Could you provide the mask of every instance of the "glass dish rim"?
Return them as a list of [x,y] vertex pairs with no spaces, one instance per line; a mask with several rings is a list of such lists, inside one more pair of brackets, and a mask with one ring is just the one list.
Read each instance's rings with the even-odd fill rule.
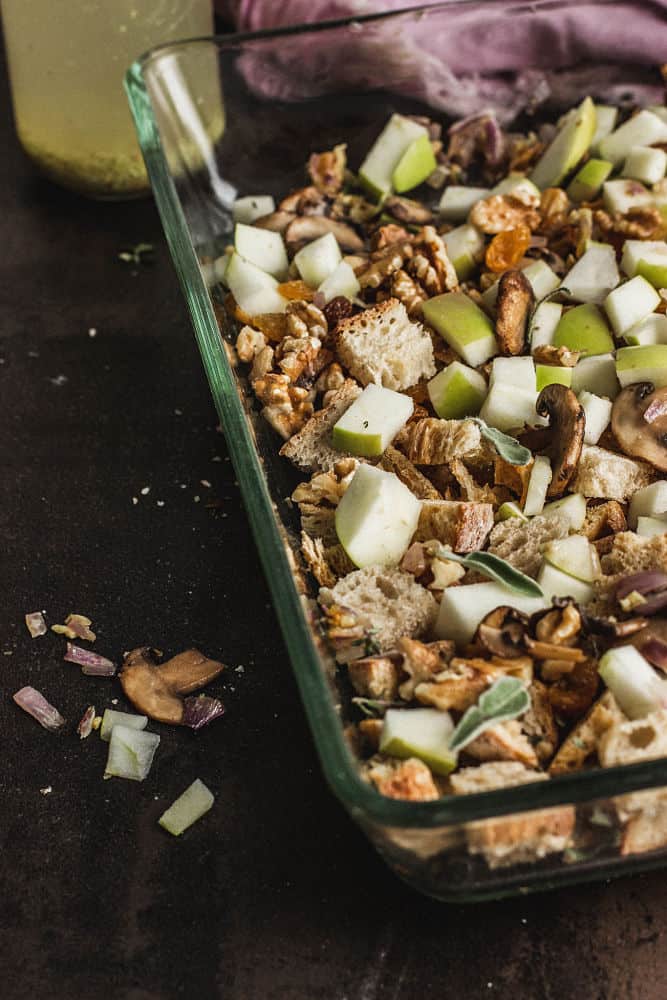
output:
[[[275,38],[330,32],[360,24],[386,21],[402,16],[461,11],[479,5],[479,0],[447,0],[434,6],[413,5],[394,11],[301,25],[234,34],[202,36],[156,46],[139,56],[126,73],[125,86],[153,192],[182,289],[253,533],[323,773],[331,789],[357,821],[372,821],[386,827],[435,829],[522,812],[587,802],[656,787],[667,783],[667,759],[584,771],[518,786],[467,795],[453,795],[422,803],[386,798],[361,778],[347,744],[340,718],[336,713],[277,524],[277,518],[222,342],[217,322],[162,146],[143,72],[165,55],[204,43],[214,45],[217,51],[233,51]],[[578,7],[578,0],[550,0],[537,4],[508,0],[490,0],[489,5],[508,15]],[[587,0],[591,6],[614,6],[614,0]]]

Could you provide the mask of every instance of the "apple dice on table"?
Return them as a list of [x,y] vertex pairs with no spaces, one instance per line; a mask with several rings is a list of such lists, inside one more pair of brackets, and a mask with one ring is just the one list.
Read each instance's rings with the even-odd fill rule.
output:
[[667,344],[630,347],[620,348],[616,354],[616,370],[618,379],[622,387],[639,382],[650,382],[656,387],[667,385]]
[[529,335],[532,352],[538,347],[552,344],[555,332],[562,316],[563,308],[562,304],[550,301],[540,302],[535,310],[531,322]]
[[620,336],[655,310],[660,301],[660,296],[652,285],[642,275],[637,275],[611,291],[603,303],[607,315],[616,334]]
[[661,241],[627,240],[624,245],[621,266],[625,273],[630,277],[639,275],[647,279],[654,287],[659,288],[667,287],[667,242]]
[[553,344],[558,347],[563,346],[586,355],[593,355],[606,354],[614,350],[614,342],[604,315],[597,305],[590,303],[586,303],[570,309],[564,312],[553,336]]
[[362,457],[376,457],[382,454],[413,413],[414,407],[412,399],[407,395],[373,384],[369,384],[333,426],[332,439],[334,448]]
[[624,333],[624,338],[628,345],[635,346],[658,344],[667,344],[667,315],[656,313],[652,313],[633,326]]
[[458,419],[477,414],[487,394],[487,383],[483,376],[474,369],[459,362],[453,362],[440,371],[428,384],[427,389],[431,403],[438,416],[445,419]]
[[595,592],[592,585],[569,575],[545,561],[540,569],[537,580],[550,604],[553,598],[564,598],[569,597],[580,603],[585,604],[592,600]]
[[370,465],[362,464],[356,470],[353,477],[336,510],[335,525],[338,539],[352,561],[359,568],[375,565],[391,566],[398,564],[405,553],[417,528],[422,504],[394,473],[385,472]]
[[474,368],[482,364],[499,351],[492,321],[464,292],[449,292],[426,300],[423,305],[423,317],[463,359],[466,363]]
[[640,181],[625,179],[617,179],[603,183],[603,198],[605,209],[609,212],[624,215],[633,209],[652,207],[654,198],[652,194]]
[[587,97],[572,115],[568,115],[564,123],[532,171],[530,178],[535,185],[541,189],[558,186],[571,170],[576,166],[588,149],[595,133],[596,121],[595,107],[591,98]]
[[447,776],[457,765],[457,754],[449,749],[449,742],[454,729],[454,724],[449,712],[432,708],[407,709],[390,709],[385,713],[380,738],[379,751],[401,759],[416,757],[428,765],[436,773]]
[[582,357],[573,369],[571,389],[577,394],[587,390],[599,396],[607,397],[613,400],[618,395],[620,388],[617,378],[615,356],[611,353]]

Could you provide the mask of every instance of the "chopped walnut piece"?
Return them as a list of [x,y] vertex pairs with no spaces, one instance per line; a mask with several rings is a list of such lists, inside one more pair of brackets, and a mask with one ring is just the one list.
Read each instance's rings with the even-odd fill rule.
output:
[[353,660],[348,665],[348,675],[351,683],[356,693],[361,696],[376,699],[392,701],[396,698],[398,692],[399,668],[396,661],[386,656],[376,656]]
[[440,795],[431,772],[425,763],[415,758],[411,758],[405,761],[397,762],[389,762],[384,760],[371,766],[368,773],[371,780],[381,794],[391,798],[413,801],[425,801],[437,799]]
[[346,144],[339,144],[331,150],[320,153],[312,153],[308,162],[308,173],[313,183],[319,191],[328,196],[334,196],[339,192],[343,184],[346,165]]
[[470,211],[469,222],[485,234],[493,234],[512,229],[521,224],[526,226],[532,231],[538,228],[540,221],[540,215],[536,209],[537,199],[533,198],[533,204],[528,203],[521,197],[513,195],[493,195],[476,203]]
[[541,192],[539,211],[541,216],[540,231],[547,232],[551,229],[563,223],[570,207],[570,201],[565,191],[561,188],[547,188]]
[[626,214],[615,213],[610,214],[603,210],[595,210],[594,215],[594,221],[605,236],[615,234],[634,239],[658,239],[664,231],[665,224],[659,209],[650,207],[630,209]]
[[258,379],[252,384],[257,397],[264,407],[261,413],[274,429],[286,440],[302,428],[313,413],[313,404],[307,400],[308,394],[306,389],[292,385],[289,376],[285,374],[268,374],[263,378]]
[[416,685],[414,695],[421,704],[432,706],[442,711],[454,710],[461,713],[476,703],[480,694],[489,686],[489,677],[467,665],[460,665],[459,661],[452,661],[449,667],[438,674],[436,678],[428,682],[422,682]]
[[341,367],[337,362],[332,362],[322,371],[314,385],[315,391],[325,393],[338,389],[345,383],[345,376]]
[[465,574],[465,570],[463,566],[450,560],[442,560],[437,558],[433,558],[430,564],[430,569],[434,579],[427,585],[429,590],[441,591],[461,580]]
[[502,676],[514,676],[529,684],[533,681],[533,659],[529,656],[502,657],[497,655],[493,655],[488,659],[475,656],[468,658],[456,658],[452,660],[452,666],[455,667],[464,664],[484,674],[492,680]]
[[580,353],[572,350],[564,346],[557,347],[554,345],[540,345],[533,350],[533,357],[536,364],[566,367],[575,367],[579,359]]
[[410,233],[402,226],[393,223],[389,223],[379,227],[373,234],[370,241],[371,251],[378,251],[400,242],[408,242],[412,239]]
[[255,329],[248,325],[244,325],[237,336],[236,343],[236,350],[239,358],[242,362],[249,363],[253,361],[256,356],[266,345],[266,336],[260,331]]
[[391,296],[399,300],[405,307],[410,317],[418,316],[421,312],[423,303],[428,296],[424,288],[406,271],[401,268],[391,276],[390,291]]
[[308,380],[311,384],[316,377],[326,364],[331,355],[321,350],[322,344],[319,338],[312,336],[304,336],[298,337],[286,336],[276,350],[275,354],[280,370],[289,377],[291,382],[295,383],[301,379]]
[[455,651],[454,643],[447,640],[438,641],[426,644],[418,640],[407,637],[403,637],[398,640],[398,647],[403,656],[402,670],[409,678],[400,685],[398,692],[401,698],[407,701],[411,701],[415,694],[415,688],[424,681],[432,679],[446,667]]
[[594,541],[606,536],[614,535],[627,530],[627,521],[622,505],[617,501],[608,501],[596,506],[589,506],[586,512],[586,516],[580,532],[590,540]]
[[291,499],[297,503],[307,503],[318,504],[327,503],[332,506],[336,506],[350,483],[358,464],[356,458],[346,458],[337,462],[332,471],[315,474],[310,480],[299,484],[292,494]]
[[358,277],[360,285],[362,290],[369,288],[377,289],[392,275],[403,267],[404,263],[412,256],[412,245],[409,241],[392,244],[374,254],[369,266]]
[[425,225],[419,231],[414,240],[415,255],[408,265],[408,269],[424,288],[430,297],[458,287],[458,278],[454,267],[449,258],[444,242],[433,226]]
[[570,646],[577,641],[581,633],[582,625],[581,614],[574,603],[567,603],[564,607],[552,609],[541,615],[535,625],[535,634],[538,641],[565,646]]
[[287,326],[288,332],[293,338],[314,337],[322,341],[326,338],[328,331],[328,324],[324,314],[314,303],[301,300],[294,300],[289,302],[286,308]]

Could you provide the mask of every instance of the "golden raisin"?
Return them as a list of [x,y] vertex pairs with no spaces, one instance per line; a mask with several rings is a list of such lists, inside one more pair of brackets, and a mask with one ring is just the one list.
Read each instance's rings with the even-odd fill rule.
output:
[[295,300],[312,301],[315,292],[304,282],[300,280],[293,280],[278,285],[277,290],[283,297],[289,300]]
[[487,268],[496,273],[501,273],[506,270],[515,268],[523,257],[530,244],[531,236],[530,230],[526,225],[520,224],[513,229],[500,232],[493,237],[486,251],[485,262]]

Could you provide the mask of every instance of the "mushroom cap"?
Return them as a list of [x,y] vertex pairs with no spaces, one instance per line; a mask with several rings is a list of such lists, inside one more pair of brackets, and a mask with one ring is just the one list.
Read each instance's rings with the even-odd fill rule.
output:
[[528,629],[529,620],[527,616],[515,608],[508,606],[499,606],[484,617],[477,629],[473,642],[482,646],[490,653],[499,656],[513,659],[525,655],[525,641]]
[[667,385],[656,389],[650,381],[629,385],[619,393],[613,405],[611,421],[612,430],[622,451],[627,455],[647,461],[660,471],[667,471]]
[[222,663],[211,660],[195,649],[187,650],[162,664],[158,662],[161,653],[150,647],[138,647],[130,652],[125,658],[120,678],[123,689],[127,697],[140,712],[158,721],[174,724],[183,724],[184,704],[182,697],[204,686],[216,677],[225,668]]
[[538,396],[536,407],[538,415],[548,418],[551,440],[549,451],[552,463],[552,477],[547,493],[548,497],[560,496],[568,486],[576,471],[583,446],[585,430],[585,413],[574,392],[562,384],[553,383],[544,387]]
[[524,350],[530,314],[536,298],[531,285],[522,270],[509,270],[504,272],[499,281],[496,305],[496,334],[502,354],[513,356],[522,354]]
[[347,224],[322,215],[305,215],[294,218],[287,227],[284,234],[285,241],[290,249],[294,249],[326,234],[332,232],[343,251],[355,253],[363,251],[365,247],[364,240]]

